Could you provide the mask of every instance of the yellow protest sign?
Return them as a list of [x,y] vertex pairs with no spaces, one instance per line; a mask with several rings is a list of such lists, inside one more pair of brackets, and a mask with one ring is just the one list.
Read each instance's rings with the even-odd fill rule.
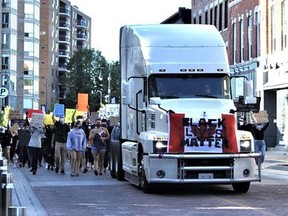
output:
[[76,112],[74,116],[74,119],[72,120],[73,115],[75,111],[75,109],[71,109],[67,108],[65,110],[66,115],[65,116],[65,122],[68,123],[73,123],[71,122],[75,121],[75,120],[78,115],[82,115],[81,116],[83,115],[83,111],[80,111],[76,110]]
[[48,114],[45,114],[44,119],[44,125],[54,125],[54,123],[52,119],[52,113]]

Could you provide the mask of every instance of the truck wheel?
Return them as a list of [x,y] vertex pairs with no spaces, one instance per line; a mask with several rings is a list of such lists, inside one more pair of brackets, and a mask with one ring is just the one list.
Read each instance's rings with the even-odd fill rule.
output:
[[139,168],[138,176],[139,174],[139,186],[141,190],[145,193],[151,193],[152,191],[152,185],[147,182],[146,176],[144,168],[143,155],[141,155],[141,160],[138,170]]
[[120,144],[119,146],[119,150],[118,148],[115,152],[115,155],[117,155],[115,160],[115,173],[117,180],[122,181],[120,180],[124,180],[124,172],[122,166],[122,148]]
[[110,174],[112,178],[116,178],[115,169],[115,149],[112,144],[111,146],[110,144],[110,149],[111,147],[110,151],[109,164],[110,170]]
[[247,193],[249,189],[250,185],[250,182],[246,182],[242,183],[233,183],[232,185],[235,193]]

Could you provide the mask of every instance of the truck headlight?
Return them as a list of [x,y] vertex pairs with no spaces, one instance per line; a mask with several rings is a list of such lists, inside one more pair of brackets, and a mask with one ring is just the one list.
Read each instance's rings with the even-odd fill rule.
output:
[[165,141],[153,141],[153,153],[160,153],[158,154],[163,153],[167,153],[167,143],[169,142]]
[[240,152],[251,152],[251,140],[240,140]]

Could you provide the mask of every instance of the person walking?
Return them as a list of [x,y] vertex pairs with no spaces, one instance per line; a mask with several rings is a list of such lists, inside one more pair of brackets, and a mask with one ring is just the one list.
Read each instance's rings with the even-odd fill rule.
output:
[[[106,173],[107,168],[108,170],[109,164],[110,150],[110,137],[105,141],[106,147],[106,149],[104,157],[104,173]],[[113,127],[109,125],[109,121],[108,123],[107,119],[102,119],[101,122],[101,126],[106,128],[108,131],[109,135],[111,134]]]
[[[257,123],[253,125],[252,129],[252,133],[254,137],[254,145],[255,151],[256,153],[260,152],[261,154],[260,162],[261,164],[263,163],[265,159],[266,147],[264,137],[265,130],[268,128],[269,124],[269,122],[265,123]],[[259,162],[258,160],[257,160],[256,161],[257,166]]]
[[19,141],[18,145],[19,151],[19,157],[20,167],[25,167],[26,162],[28,166],[29,169],[31,166],[31,161],[29,161],[28,154],[28,145],[30,140],[31,134],[29,130],[29,126],[25,123],[18,131],[18,135]]
[[7,163],[10,164],[11,160],[10,155],[11,144],[12,140],[12,136],[10,130],[7,128],[3,129],[2,130],[2,131],[0,135],[1,144],[4,157],[7,159]]
[[41,139],[44,132],[42,127],[37,127],[31,126],[30,128],[31,136],[30,140],[28,144],[29,152],[31,156],[31,171],[33,175],[36,175],[38,165],[39,157],[40,152],[41,154],[41,150],[42,144]]
[[50,125],[46,125],[45,128],[45,136],[43,144],[43,153],[45,161],[47,164],[47,169],[49,170],[53,170],[54,162],[54,153],[55,155],[53,148],[52,138],[54,131],[54,126]]
[[70,176],[79,176],[80,170],[80,166],[82,158],[83,152],[84,152],[86,148],[87,142],[86,136],[84,130],[80,127],[82,126],[82,122],[78,120],[78,121],[75,122],[72,130],[68,133],[67,142],[67,149],[69,150],[71,157],[71,172]]
[[104,159],[107,146],[107,145],[106,141],[109,140],[110,136],[108,131],[107,128],[101,126],[102,123],[100,118],[96,120],[95,128],[94,128],[90,131],[89,138],[89,145],[91,145],[93,157],[94,159],[94,173],[97,177],[98,174],[101,175],[104,168]]
[[12,135],[11,142],[10,154],[10,158],[12,161],[13,159],[14,165],[16,161],[14,161],[14,159],[17,160],[15,159],[19,157],[19,152],[17,151],[18,149],[19,138],[18,137],[18,132],[17,130],[12,132],[11,133],[11,137]]
[[65,117],[60,117],[58,122],[55,118],[53,113],[52,117],[55,127],[55,159],[56,165],[55,172],[58,173],[60,168],[62,174],[65,174],[65,162],[67,154],[67,138],[69,131],[70,133],[70,128],[68,124],[65,123],[64,118]]

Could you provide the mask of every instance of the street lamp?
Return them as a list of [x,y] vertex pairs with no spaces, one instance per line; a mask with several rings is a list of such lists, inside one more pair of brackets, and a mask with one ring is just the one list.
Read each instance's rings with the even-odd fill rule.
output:
[[109,71],[108,80],[108,103],[110,103],[111,91],[111,70],[110,65],[109,63],[109,67],[108,71],[109,69],[108,73]]

